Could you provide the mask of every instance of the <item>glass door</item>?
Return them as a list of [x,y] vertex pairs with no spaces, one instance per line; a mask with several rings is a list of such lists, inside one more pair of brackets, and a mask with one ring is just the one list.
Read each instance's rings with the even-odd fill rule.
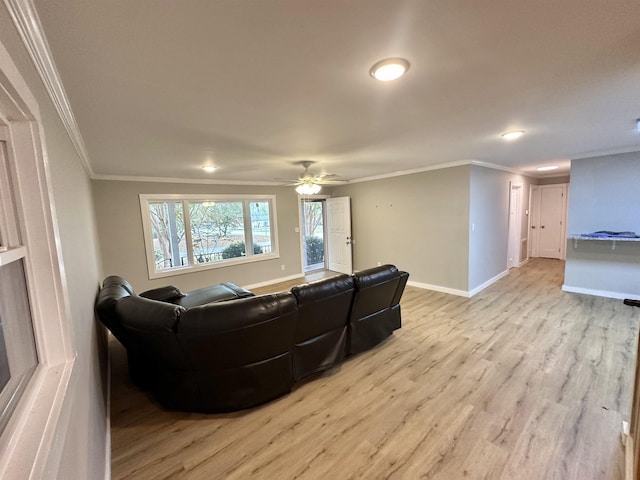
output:
[[325,227],[325,203],[324,199],[301,199],[302,225],[302,240],[304,272],[306,273],[312,271],[325,269]]

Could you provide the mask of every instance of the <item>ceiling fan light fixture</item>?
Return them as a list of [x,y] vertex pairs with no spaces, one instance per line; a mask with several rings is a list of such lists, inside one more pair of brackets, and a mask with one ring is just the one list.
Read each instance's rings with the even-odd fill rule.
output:
[[309,182],[307,182],[297,186],[295,189],[299,195],[314,195],[320,192],[321,186],[317,184]]
[[503,139],[508,140],[514,140],[519,138],[526,132],[523,130],[515,130],[517,131],[513,131],[505,132],[500,135]]
[[370,75],[376,79],[383,82],[390,81],[397,79],[404,75],[409,68],[410,64],[407,60],[400,58],[390,58],[379,61],[370,68]]

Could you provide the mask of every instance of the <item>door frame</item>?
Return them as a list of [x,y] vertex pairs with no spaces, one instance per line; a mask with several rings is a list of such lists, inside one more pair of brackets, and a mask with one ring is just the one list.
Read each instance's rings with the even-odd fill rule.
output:
[[297,231],[299,235],[300,255],[300,269],[303,275],[309,273],[305,271],[305,241],[304,222],[302,205],[304,200],[320,200],[324,202],[323,211],[323,218],[324,226],[323,224],[324,258],[324,269],[328,269],[327,258],[327,246],[326,223],[326,199],[331,198],[331,195],[324,195],[302,196],[298,195],[298,224]]
[[[509,193],[508,228],[507,268],[517,268],[522,264],[520,259],[522,252],[522,200],[524,187],[523,184],[510,183]],[[516,196],[516,202],[515,221],[511,222],[512,198],[515,190]],[[513,253],[513,260],[509,262],[509,253]]]

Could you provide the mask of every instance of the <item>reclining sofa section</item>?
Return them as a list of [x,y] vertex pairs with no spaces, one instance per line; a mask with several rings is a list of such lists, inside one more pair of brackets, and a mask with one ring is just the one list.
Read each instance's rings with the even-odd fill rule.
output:
[[152,391],[164,406],[171,409],[208,413],[232,411],[248,408],[287,394],[298,381],[339,364],[345,357],[359,353],[380,343],[401,326],[400,301],[409,273],[398,271],[394,265],[385,265],[347,275],[341,275],[293,287],[291,291],[257,296],[249,291],[231,283],[220,284],[184,294],[171,285],[136,295],[131,285],[121,277],[111,275],[105,279],[96,303],[97,316],[126,349],[131,380],[141,388]]

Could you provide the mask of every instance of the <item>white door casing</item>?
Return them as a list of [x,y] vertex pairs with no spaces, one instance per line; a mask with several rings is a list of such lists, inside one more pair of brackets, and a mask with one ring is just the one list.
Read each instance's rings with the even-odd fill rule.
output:
[[521,221],[522,189],[522,185],[515,185],[511,184],[510,191],[509,214],[509,226],[508,230],[509,234],[508,243],[508,263],[507,268],[519,267],[520,263],[521,233]]
[[352,263],[352,243],[351,222],[350,197],[338,197],[326,199],[327,227],[327,236],[328,246],[327,250],[329,270],[347,274],[351,274],[353,270]]

